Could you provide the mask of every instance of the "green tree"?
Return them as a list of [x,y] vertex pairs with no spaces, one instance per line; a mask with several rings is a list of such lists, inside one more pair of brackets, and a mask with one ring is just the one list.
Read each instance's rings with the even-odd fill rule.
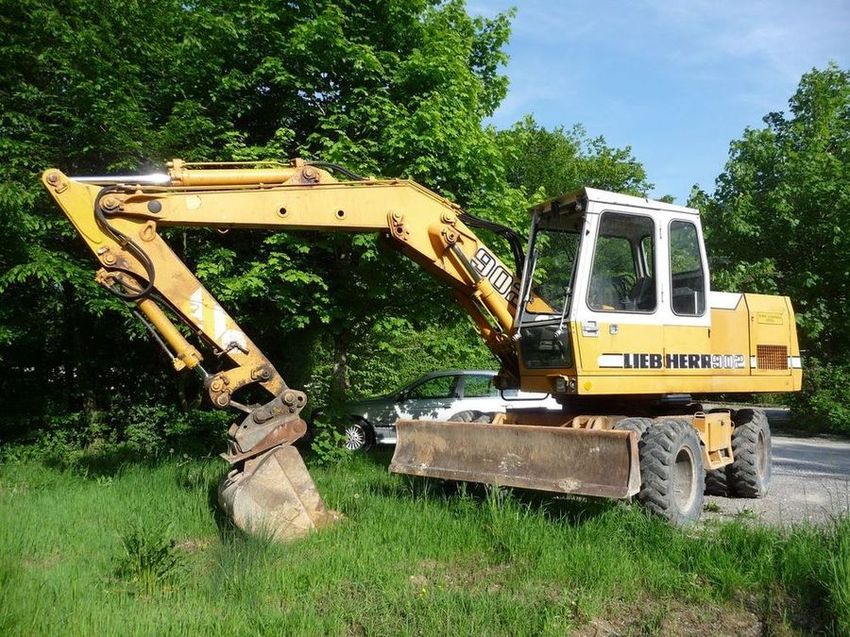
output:
[[793,299],[808,347],[816,347],[818,352],[850,352],[850,335],[844,328],[850,315],[848,300],[850,269],[846,256],[847,231],[850,226],[850,73],[832,65],[823,70],[814,70],[804,75],[794,96],[789,100],[789,113],[771,113],[764,118],[766,128],[746,130],[742,139],[731,142],[730,158],[712,196],[703,199],[709,245],[714,254],[728,258],[728,264],[717,269],[718,281],[723,287],[742,286],[758,291],[787,293]]
[[[336,161],[362,173],[414,178],[477,212],[508,219],[521,197],[503,183],[497,142],[480,125],[505,95],[506,80],[499,72],[509,31],[509,14],[489,19],[470,17],[461,0],[376,0],[360,3],[326,0],[227,2],[72,0],[61,2],[0,0],[4,63],[0,75],[0,229],[6,238],[0,247],[0,360],[11,373],[3,380],[3,395],[32,396],[35,387],[45,399],[19,405],[26,412],[108,407],[115,395],[146,394],[169,400],[186,393],[185,379],[172,383],[153,345],[128,348],[126,331],[143,338],[120,305],[92,283],[94,265],[71,228],[38,186],[38,172],[51,165],[72,174],[151,169],[173,156],[214,160],[301,156]],[[171,243],[296,385],[308,382],[310,369],[327,370],[327,356],[334,356],[332,387],[345,392],[352,356],[363,362],[367,347],[392,341],[375,326],[375,317],[397,318],[405,331],[458,323],[446,292],[397,255],[384,255],[373,237],[206,232],[172,231]]]
[[846,246],[850,230],[850,72],[833,65],[804,74],[786,112],[769,113],[764,119],[765,128],[747,129],[741,139],[731,142],[729,162],[717,180],[715,193],[694,192],[691,203],[703,209],[710,252],[714,255],[713,274],[715,288],[787,294],[795,305],[807,370],[816,372],[809,375],[808,397],[815,400],[817,392],[811,381],[828,384],[824,377],[837,378],[847,372],[829,372],[830,366],[844,367],[850,348],[848,289],[850,272]]
[[653,186],[648,180],[642,164],[635,159],[629,146],[621,149],[610,147],[602,136],[590,138],[582,126],[577,125],[569,129],[559,127],[549,130],[538,124],[532,116],[527,116],[510,129],[498,132],[497,136],[505,164],[506,175],[509,185],[522,189],[532,199],[555,197],[584,186],[644,196]]

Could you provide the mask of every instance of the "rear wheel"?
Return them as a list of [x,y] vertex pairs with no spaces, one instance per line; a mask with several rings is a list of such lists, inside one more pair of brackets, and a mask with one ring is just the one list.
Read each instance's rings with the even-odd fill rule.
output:
[[715,496],[725,496],[729,495],[727,470],[729,465],[713,470],[707,471],[705,477],[705,494]]
[[448,418],[448,421],[459,422],[469,422],[488,423],[492,422],[492,414],[490,414],[474,410],[465,410],[454,414]]
[[736,496],[746,498],[762,498],[768,493],[772,472],[772,454],[770,429],[765,413],[758,409],[741,409],[736,412],[734,419],[735,425],[732,436],[732,444],[734,460],[727,472],[730,489]]
[[372,448],[375,443],[375,436],[374,431],[370,425],[361,419],[353,419],[342,429],[343,439],[342,443],[346,449],[352,452],[364,452]]
[[705,474],[703,467],[699,438],[694,428],[688,422],[677,420],[663,420],[646,429],[639,446],[641,485],[637,498],[643,506],[679,527],[697,522],[702,511]]

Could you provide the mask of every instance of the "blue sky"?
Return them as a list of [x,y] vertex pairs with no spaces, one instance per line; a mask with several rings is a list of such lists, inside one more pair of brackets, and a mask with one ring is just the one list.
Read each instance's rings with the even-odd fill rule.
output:
[[746,126],[761,127],[761,118],[770,111],[785,110],[802,74],[813,67],[823,68],[831,59],[844,68],[850,68],[850,0],[741,0],[735,3],[724,0],[622,0],[618,2],[602,0],[469,0],[468,7],[472,14],[492,15],[513,6],[517,8],[506,71],[510,79],[509,94],[491,120],[497,127],[507,127],[529,112],[545,126],[583,124],[591,136],[603,135],[612,146],[631,145],[636,158],[645,165],[656,196],[671,194],[682,204],[695,183],[710,191],[727,158],[729,142],[740,137]]

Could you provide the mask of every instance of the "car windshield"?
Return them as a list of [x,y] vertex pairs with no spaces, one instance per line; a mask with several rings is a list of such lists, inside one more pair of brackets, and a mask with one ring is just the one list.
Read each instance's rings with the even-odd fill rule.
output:
[[538,218],[535,228],[533,250],[534,257],[532,283],[532,289],[550,308],[544,309],[531,298],[526,308],[528,312],[540,313],[544,312],[561,314],[565,307],[568,295],[572,292],[575,261],[578,253],[582,216],[578,214],[548,214]]

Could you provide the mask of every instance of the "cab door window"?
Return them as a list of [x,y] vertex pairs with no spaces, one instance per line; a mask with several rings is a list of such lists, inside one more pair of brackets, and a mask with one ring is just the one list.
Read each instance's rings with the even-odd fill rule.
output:
[[700,316],[705,312],[706,298],[705,273],[697,230],[693,223],[674,219],[670,225],[669,239],[670,245],[671,295],[672,309],[677,315],[688,316]]
[[588,305],[592,310],[612,312],[653,312],[656,308],[656,291],[655,270],[653,261],[655,253],[654,238],[654,223],[650,217],[609,212],[603,214],[600,221],[588,294]]

